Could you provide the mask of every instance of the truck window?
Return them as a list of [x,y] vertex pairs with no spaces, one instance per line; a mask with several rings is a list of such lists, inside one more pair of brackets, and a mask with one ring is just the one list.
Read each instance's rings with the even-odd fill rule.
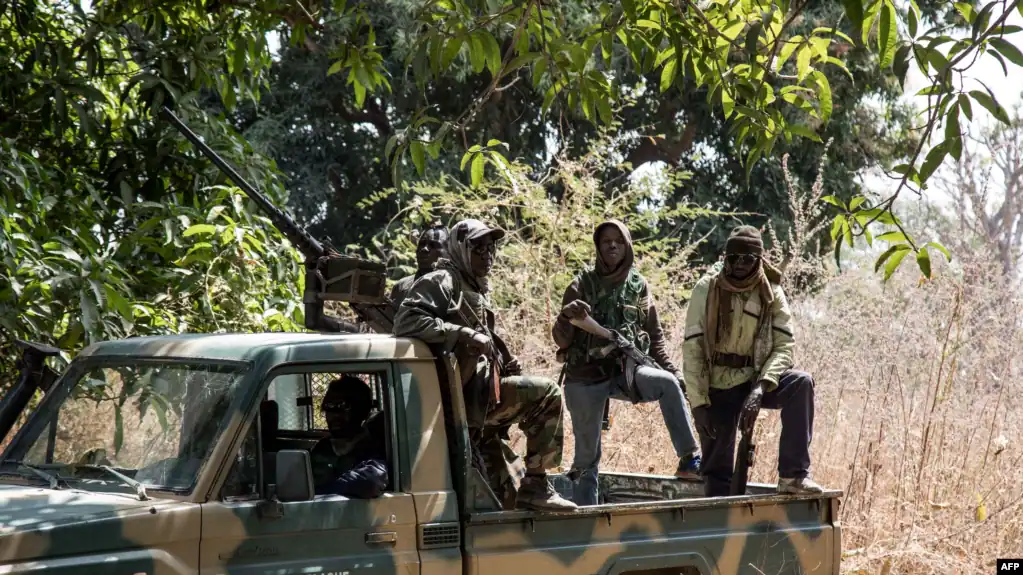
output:
[[[274,483],[274,458],[277,451],[284,449],[301,449],[310,451],[315,481],[322,483],[329,474],[343,473],[345,466],[353,464],[350,458],[338,457],[338,467],[328,471],[323,470],[324,455],[330,461],[334,445],[346,444],[354,438],[347,437],[335,442],[322,409],[324,398],[330,386],[364,385],[363,394],[367,389],[371,402],[369,416],[359,432],[356,440],[370,446],[381,446],[388,473],[387,491],[393,491],[397,475],[393,445],[391,414],[386,391],[390,369],[381,367],[380,371],[347,371],[280,374],[271,380],[255,421],[247,430],[245,438],[222,490],[223,499],[247,499],[259,497],[266,492],[266,485]],[[263,471],[263,486],[260,490],[258,475],[260,467]]]

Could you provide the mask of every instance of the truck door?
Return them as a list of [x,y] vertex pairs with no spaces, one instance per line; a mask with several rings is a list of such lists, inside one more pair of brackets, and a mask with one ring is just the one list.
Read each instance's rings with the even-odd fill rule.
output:
[[[246,433],[245,438],[217,499],[203,505],[200,574],[261,574],[272,573],[396,575],[417,575],[419,571],[416,513],[412,495],[399,490],[400,458],[395,437],[396,419],[393,366],[388,361],[293,367],[271,373],[264,398]],[[386,493],[375,499],[359,499],[319,494],[307,501],[278,503],[267,500],[267,486],[274,483],[273,456],[280,449],[311,449],[323,440],[332,445],[320,404],[329,385],[353,385],[351,377],[339,382],[342,375],[356,376],[372,390],[374,417],[384,421],[368,427],[384,430],[390,478]]]

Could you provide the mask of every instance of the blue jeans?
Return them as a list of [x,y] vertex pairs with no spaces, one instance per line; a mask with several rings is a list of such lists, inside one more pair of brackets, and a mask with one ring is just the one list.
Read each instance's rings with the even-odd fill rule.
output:
[[[607,398],[630,401],[622,390],[624,385],[624,374],[614,378],[593,383],[580,382],[566,379],[564,392],[565,404],[571,416],[575,443],[575,455],[570,475],[573,479],[573,500],[578,505],[596,505],[598,501],[598,468],[601,455],[601,429],[604,403]],[[634,383],[642,403],[658,401],[677,456],[681,458],[698,452],[697,444],[689,408],[677,379],[668,371],[644,366],[637,369]]]

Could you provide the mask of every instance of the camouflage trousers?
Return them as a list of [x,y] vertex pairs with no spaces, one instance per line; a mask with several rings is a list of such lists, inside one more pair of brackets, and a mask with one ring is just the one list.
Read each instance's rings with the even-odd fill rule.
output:
[[[527,470],[540,473],[561,465],[564,440],[563,427],[562,393],[555,381],[548,378],[525,376],[504,377],[501,381],[501,403],[488,412],[478,446],[487,470],[487,480],[497,496],[506,507],[512,502],[521,480]],[[516,424],[526,437],[526,452],[524,464],[522,458],[511,448],[508,430],[512,424]]]

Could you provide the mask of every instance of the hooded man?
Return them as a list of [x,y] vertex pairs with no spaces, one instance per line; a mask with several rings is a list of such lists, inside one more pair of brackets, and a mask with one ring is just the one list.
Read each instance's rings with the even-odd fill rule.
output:
[[685,380],[702,446],[705,489],[708,496],[727,496],[734,467],[734,452],[737,427],[750,430],[761,407],[781,410],[781,431],[778,468],[779,476],[778,491],[785,493],[818,493],[823,490],[809,478],[809,452],[814,416],[814,381],[807,373],[793,370],[794,333],[790,310],[780,283],[781,275],[764,258],[763,242],[759,230],[750,226],[737,226],[726,241],[724,265],[718,264],[695,285],[687,311],[684,353]]
[[[563,421],[560,388],[551,379],[520,376],[518,363],[494,332],[496,320],[490,304],[489,276],[503,231],[490,228],[478,220],[468,219],[456,223],[449,232],[446,257],[437,261],[434,271],[426,274],[414,282],[395,316],[394,334],[398,336],[417,338],[429,344],[438,344],[453,352],[460,368],[468,425],[477,447],[487,442],[487,435],[517,423],[527,439],[525,473],[514,499],[515,505],[536,509],[572,509],[577,506],[558,495],[548,479],[546,470],[560,465],[563,446]],[[488,479],[495,492],[501,497],[509,473],[499,450],[480,450],[486,463]]]
[[[566,290],[563,299],[563,309],[552,328],[552,335],[565,362],[565,403],[571,415],[575,440],[575,458],[570,475],[577,482],[573,490],[575,502],[580,505],[596,505],[598,501],[598,468],[601,455],[601,427],[605,402],[610,398],[644,403],[658,401],[676,453],[680,460],[675,476],[690,480],[699,480],[700,457],[689,413],[680,383],[681,374],[668,355],[661,326],[646,280],[634,267],[634,255],[631,235],[623,223],[612,220],[598,225],[593,235],[597,253],[595,266],[576,277]],[[583,319],[588,315],[604,327],[618,332],[655,361],[661,368],[641,366],[634,370],[633,396],[627,390],[627,382],[633,375],[621,357],[595,358],[590,352],[609,343],[574,326],[571,319]]]
[[433,270],[436,262],[445,255],[446,244],[448,239],[448,230],[439,224],[435,225],[421,234],[418,240],[416,252],[417,270],[413,275],[406,276],[393,285],[390,295],[390,299],[396,312],[412,285],[416,280]]
[[388,481],[388,472],[385,440],[386,434],[384,419],[380,414],[370,417],[373,402],[372,393],[368,385],[358,377],[346,375],[329,383],[321,403],[321,410],[325,417],[330,436],[319,441],[310,452],[316,494],[333,494],[359,498],[378,498],[386,489]]

